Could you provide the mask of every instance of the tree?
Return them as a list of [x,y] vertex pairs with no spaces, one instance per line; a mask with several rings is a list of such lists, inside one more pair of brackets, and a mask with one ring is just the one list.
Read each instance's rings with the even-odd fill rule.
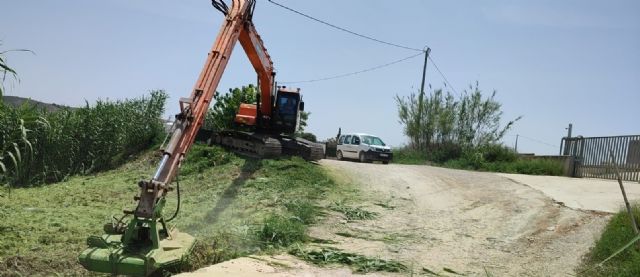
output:
[[296,133],[304,133],[304,130],[307,126],[307,121],[311,113],[309,112],[301,111],[300,114],[300,119]]
[[[257,89],[252,83],[247,86],[243,86],[240,88],[229,89],[229,92],[224,94],[217,93],[215,104],[209,110],[206,116],[203,126],[204,129],[213,130],[223,130],[236,129],[239,127],[234,124],[235,117],[239,110],[240,104],[244,103],[255,104],[256,100]],[[310,112],[300,112],[300,119],[298,128],[296,133],[303,133],[307,123]]]
[[217,93],[215,104],[208,111],[203,128],[211,130],[225,130],[234,128],[234,119],[239,109],[241,103],[256,103],[256,88],[251,84],[239,88],[229,89],[229,92],[224,94]]
[[496,90],[488,97],[484,98],[477,82],[475,86],[471,86],[457,99],[449,92],[445,93],[440,89],[435,90],[427,97],[421,100],[413,93],[407,97],[396,96],[396,101],[398,108],[399,122],[404,125],[404,132],[409,138],[413,149],[427,150],[439,147],[443,145],[454,145],[462,147],[477,147],[497,143],[520,117],[508,122],[505,126],[501,127],[500,122],[503,114],[500,103],[495,99]]

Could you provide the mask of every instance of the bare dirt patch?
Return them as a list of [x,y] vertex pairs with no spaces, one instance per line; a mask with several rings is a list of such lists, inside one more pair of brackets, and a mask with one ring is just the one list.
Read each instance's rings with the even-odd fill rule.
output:
[[[496,174],[448,169],[424,166],[367,164],[324,160],[320,163],[330,170],[340,181],[356,183],[360,190],[360,198],[356,204],[360,208],[377,214],[376,218],[365,220],[347,220],[342,212],[329,211],[323,222],[311,227],[310,236],[335,242],[329,246],[350,252],[383,259],[400,261],[410,268],[409,274],[454,276],[460,274],[471,276],[535,276],[557,276],[573,273],[583,255],[591,247],[609,218],[608,214],[564,207],[539,191]],[[258,275],[265,274],[306,276],[351,275],[351,270],[337,267],[326,268],[308,265],[290,256],[285,255],[288,266],[266,261],[276,257],[245,258],[231,262],[240,263],[242,268]],[[213,265],[209,270],[218,270],[226,264]],[[378,273],[374,275],[397,275],[397,273]],[[225,271],[229,273],[247,273]]]

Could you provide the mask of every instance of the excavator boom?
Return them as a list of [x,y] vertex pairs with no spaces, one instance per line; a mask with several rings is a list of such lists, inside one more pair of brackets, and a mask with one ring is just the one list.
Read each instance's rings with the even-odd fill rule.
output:
[[[171,185],[176,175],[180,165],[194,141],[195,137],[203,122],[210,103],[215,95],[216,90],[236,43],[240,41],[258,75],[262,94],[259,104],[261,108],[259,113],[269,118],[272,112],[271,93],[274,82],[273,64],[251,22],[255,0],[234,0],[229,9],[222,1],[213,1],[214,6],[225,13],[224,21],[197,81],[189,98],[180,98],[180,112],[176,117],[169,141],[162,151],[162,157],[154,174],[150,179],[138,182],[139,192],[133,199],[138,202],[134,211],[124,211],[124,216],[112,224],[105,227],[106,234],[102,236],[92,236],[87,239],[88,248],[79,255],[79,263],[90,271],[139,276],[147,276],[162,270],[169,270],[178,266],[190,252],[195,242],[193,237],[174,228],[169,228],[168,223],[172,218],[166,219],[163,213],[166,194],[175,188]],[[123,222],[126,216],[132,217],[127,223]]]

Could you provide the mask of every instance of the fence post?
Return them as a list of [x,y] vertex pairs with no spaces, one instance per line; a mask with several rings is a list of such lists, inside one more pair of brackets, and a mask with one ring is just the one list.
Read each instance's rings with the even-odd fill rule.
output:
[[612,163],[611,163],[616,173],[617,178],[623,197],[627,211],[631,220],[632,227],[636,235],[640,233],[635,217],[633,214],[631,207],[628,201],[626,193],[623,185],[622,178],[620,174],[619,169],[615,160],[615,157],[611,148],[609,146],[609,152],[611,159]]

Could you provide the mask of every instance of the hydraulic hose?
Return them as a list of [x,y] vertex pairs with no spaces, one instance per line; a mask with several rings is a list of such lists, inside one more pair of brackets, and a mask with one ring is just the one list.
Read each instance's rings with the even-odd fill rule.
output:
[[177,201],[177,206],[175,211],[171,218],[167,219],[166,222],[169,222],[176,218],[179,212],[180,208],[181,201],[180,192],[179,178],[179,174],[176,174],[176,183]]

